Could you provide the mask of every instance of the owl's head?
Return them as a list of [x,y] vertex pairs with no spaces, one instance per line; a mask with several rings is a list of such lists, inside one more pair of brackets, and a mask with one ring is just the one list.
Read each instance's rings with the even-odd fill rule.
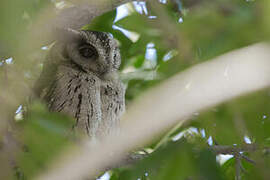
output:
[[102,75],[111,72],[115,71],[120,67],[121,59],[119,49],[116,40],[109,34],[104,32],[90,31],[78,31],[69,29],[64,35],[64,39],[59,40],[58,44],[59,43],[61,47],[62,51],[64,57],[68,62],[76,64],[82,70],[86,72],[92,72],[98,75]]

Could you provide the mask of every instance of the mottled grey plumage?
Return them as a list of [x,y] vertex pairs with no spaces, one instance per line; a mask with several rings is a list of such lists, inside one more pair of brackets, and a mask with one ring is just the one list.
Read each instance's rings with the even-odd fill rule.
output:
[[124,87],[118,77],[117,71],[121,62],[120,53],[115,40],[108,34],[103,32],[89,31],[75,31],[69,29],[63,33],[59,39],[51,49],[47,59],[44,63],[44,67],[40,77],[35,85],[34,90],[37,95],[46,101],[50,110],[65,113],[75,118],[74,129],[85,130],[90,137],[100,137],[113,133],[118,126],[120,117],[125,109],[125,103],[124,98],[125,92]]

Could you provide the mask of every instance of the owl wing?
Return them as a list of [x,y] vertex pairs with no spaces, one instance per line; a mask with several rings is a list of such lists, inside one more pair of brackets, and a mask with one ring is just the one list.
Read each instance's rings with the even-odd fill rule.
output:
[[123,113],[125,109],[125,90],[124,86],[120,80],[109,80],[105,81],[102,81],[101,88],[101,102],[102,118],[102,122],[99,128],[101,134],[106,135],[113,133],[112,131],[116,131],[119,126],[119,124],[120,118]]

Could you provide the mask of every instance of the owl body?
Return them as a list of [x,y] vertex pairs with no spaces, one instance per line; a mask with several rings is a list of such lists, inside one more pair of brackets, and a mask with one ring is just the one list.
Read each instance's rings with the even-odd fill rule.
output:
[[64,39],[57,42],[51,50],[46,61],[44,63],[44,67],[40,77],[36,84],[34,89],[37,95],[45,101],[51,111],[61,112],[69,115],[75,119],[74,125],[74,129],[85,132],[91,137],[100,137],[108,135],[117,131],[120,118],[125,109],[125,90],[124,86],[118,77],[117,71],[121,63],[120,53],[115,40],[106,33],[91,31],[76,31],[72,30],[66,34]]

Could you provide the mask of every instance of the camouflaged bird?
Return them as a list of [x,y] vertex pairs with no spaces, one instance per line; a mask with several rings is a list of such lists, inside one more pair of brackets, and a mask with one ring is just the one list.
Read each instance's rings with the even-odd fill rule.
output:
[[34,87],[34,91],[37,96],[41,98],[47,103],[49,110],[67,114],[76,119],[73,129],[85,131],[91,138],[96,137],[100,137],[108,135],[116,131],[121,116],[125,110],[125,90],[124,86],[120,80],[117,72],[121,62],[120,52],[116,40],[108,33],[93,31],[80,31],[68,29],[61,34],[57,42],[53,45],[44,63],[43,70]]

